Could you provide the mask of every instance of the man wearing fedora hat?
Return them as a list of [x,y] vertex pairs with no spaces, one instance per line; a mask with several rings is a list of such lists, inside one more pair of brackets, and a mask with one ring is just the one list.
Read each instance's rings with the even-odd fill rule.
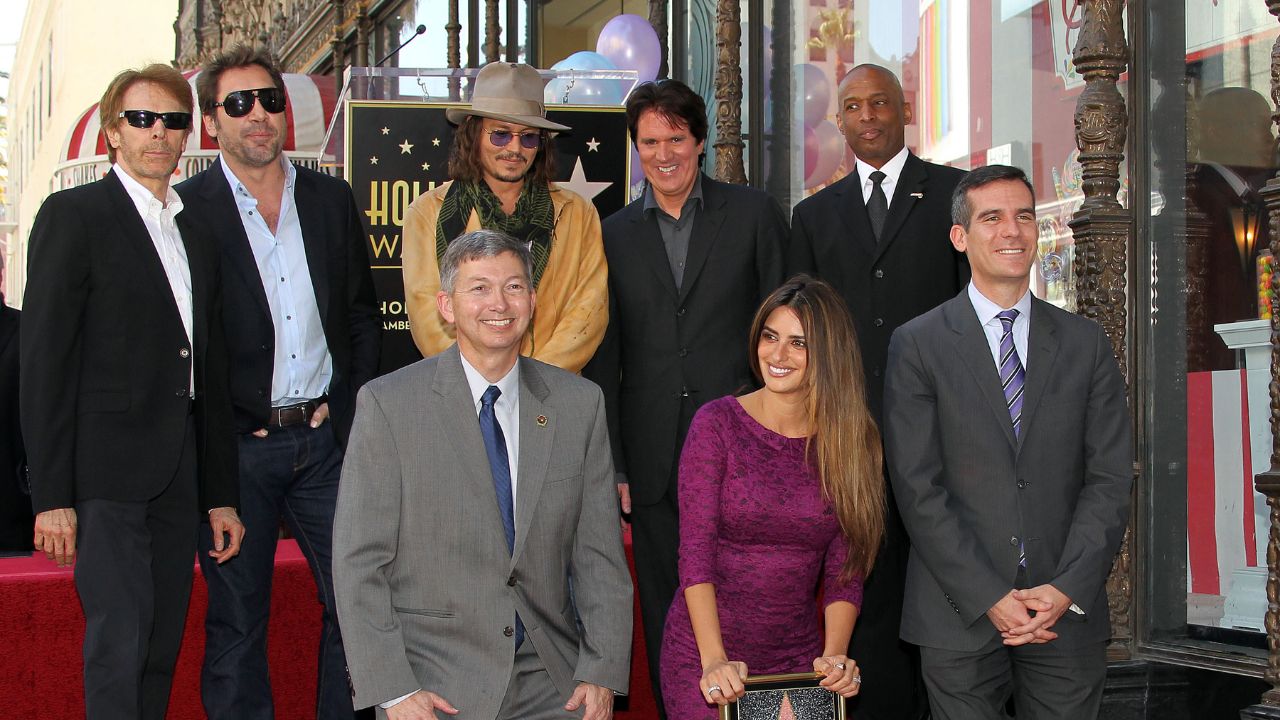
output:
[[546,119],[541,75],[529,65],[494,61],[481,69],[474,82],[471,107],[448,109],[447,120],[457,125],[449,161],[450,180],[414,200],[405,218],[402,262],[406,301],[414,342],[425,357],[437,354],[454,343],[457,331],[439,313],[435,297],[440,288],[439,262],[450,243],[461,234],[481,229],[498,230],[527,243],[534,259],[532,282],[538,298],[537,312],[520,348],[522,354],[577,373],[592,356],[603,337],[607,323],[607,271],[599,217],[592,203],[554,183],[554,134],[570,128]]

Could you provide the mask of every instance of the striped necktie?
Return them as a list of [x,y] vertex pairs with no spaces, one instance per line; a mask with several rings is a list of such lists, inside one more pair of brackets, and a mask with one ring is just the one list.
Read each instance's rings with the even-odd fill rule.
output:
[[1014,321],[1020,312],[1015,309],[1000,312],[997,316],[1001,322],[1003,330],[999,346],[999,374],[1004,395],[1011,420],[1015,437],[1020,437],[1020,425],[1023,407],[1025,372],[1014,343],[1013,332]]

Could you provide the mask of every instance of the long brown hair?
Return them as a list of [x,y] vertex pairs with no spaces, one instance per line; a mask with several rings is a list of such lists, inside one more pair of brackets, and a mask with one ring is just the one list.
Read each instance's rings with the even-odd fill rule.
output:
[[[465,117],[455,132],[448,162],[448,169],[451,180],[478,183],[484,179],[484,170],[479,157],[478,145],[485,140],[482,136],[483,118],[478,116],[470,115]],[[550,185],[556,171],[556,153],[554,136],[543,129],[541,144],[530,166],[524,181],[540,185]],[[511,142],[518,142],[520,138],[516,137]]]
[[824,497],[833,507],[848,546],[848,557],[839,577],[847,583],[858,571],[865,576],[871,571],[885,531],[885,495],[881,438],[866,401],[861,356],[852,320],[844,301],[829,284],[805,275],[794,276],[766,298],[754,317],[749,336],[750,367],[758,383],[764,383],[757,351],[765,322],[773,311],[784,306],[794,311],[804,330],[808,360],[804,378],[810,427],[816,430],[807,443],[807,456],[816,461]]

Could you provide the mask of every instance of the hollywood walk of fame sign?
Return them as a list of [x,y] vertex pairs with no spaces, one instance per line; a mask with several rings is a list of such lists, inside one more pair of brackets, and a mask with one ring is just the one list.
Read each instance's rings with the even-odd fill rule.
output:
[[[347,103],[345,175],[352,188],[368,234],[368,253],[383,319],[382,374],[403,366],[420,358],[410,334],[401,270],[402,232],[407,209],[415,198],[448,180],[448,162],[454,128],[445,118],[445,111],[458,104],[363,101],[354,100]],[[547,117],[573,129],[556,136],[556,183],[593,202],[602,220],[626,205],[631,148],[622,107],[552,106]]]

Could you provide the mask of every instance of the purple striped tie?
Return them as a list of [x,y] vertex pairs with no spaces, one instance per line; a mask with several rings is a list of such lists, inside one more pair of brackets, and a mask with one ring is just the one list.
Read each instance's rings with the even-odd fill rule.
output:
[[1015,437],[1020,437],[1020,424],[1023,406],[1025,373],[1014,343],[1012,331],[1015,319],[1020,312],[1015,309],[1000,312],[997,316],[1002,323],[1003,330],[999,347],[999,373],[1003,391],[1012,424]]

